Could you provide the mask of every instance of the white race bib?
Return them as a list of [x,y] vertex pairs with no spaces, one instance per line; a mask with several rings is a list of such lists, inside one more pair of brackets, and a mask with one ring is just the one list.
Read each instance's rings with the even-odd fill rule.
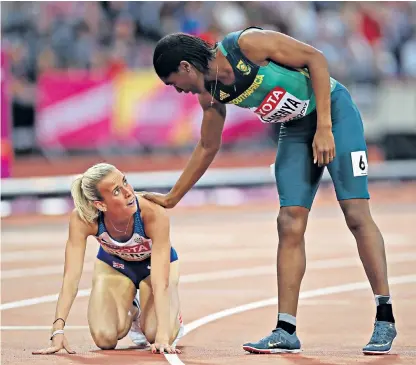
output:
[[367,176],[368,174],[368,166],[367,157],[365,151],[354,151],[356,152],[351,152],[351,159],[354,177],[363,176]]
[[268,93],[259,107],[254,110],[254,111],[263,123],[278,123],[287,122],[294,119],[298,119],[304,117],[308,108],[309,100],[300,100],[288,92],[284,88],[276,87]]

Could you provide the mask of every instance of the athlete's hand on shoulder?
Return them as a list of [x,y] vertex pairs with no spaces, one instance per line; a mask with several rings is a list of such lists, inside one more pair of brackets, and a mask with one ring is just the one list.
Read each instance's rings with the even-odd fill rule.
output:
[[35,351],[32,352],[33,355],[44,355],[53,354],[63,349],[65,349],[66,350],[68,354],[75,354],[75,351],[71,350],[69,346],[68,342],[64,334],[57,334],[52,338],[51,345],[50,347]]
[[164,194],[157,193],[153,192],[144,192],[140,194],[144,197],[144,198],[164,207],[165,208],[171,208],[175,207],[178,202],[178,200],[173,197],[170,193]]
[[314,164],[318,163],[319,167],[327,165],[332,162],[335,157],[335,144],[331,126],[326,127],[318,127],[313,140],[312,149],[313,147]]
[[165,353],[174,354],[180,354],[181,352],[180,350],[175,347],[170,346],[167,341],[165,342],[156,342],[152,344],[151,343],[150,349],[153,354],[162,353],[167,352]]

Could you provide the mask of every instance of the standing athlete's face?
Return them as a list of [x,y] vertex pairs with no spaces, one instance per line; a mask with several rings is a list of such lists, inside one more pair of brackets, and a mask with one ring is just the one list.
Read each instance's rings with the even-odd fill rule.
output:
[[179,93],[184,92],[186,93],[199,94],[205,91],[204,80],[204,75],[189,63],[185,61],[182,61],[179,66],[178,71],[172,73],[166,78],[162,78],[162,80],[166,85],[170,85],[174,87]]

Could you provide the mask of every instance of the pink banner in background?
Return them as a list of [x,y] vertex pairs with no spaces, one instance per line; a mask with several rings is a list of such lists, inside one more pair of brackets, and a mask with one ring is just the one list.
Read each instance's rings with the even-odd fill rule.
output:
[[2,50],[1,53],[1,122],[1,178],[10,177],[11,173],[11,167],[13,159],[13,152],[11,136],[11,105],[10,100],[7,89],[8,85],[8,62],[6,53]]
[[[93,78],[91,75],[81,72],[62,73],[52,72],[42,76],[39,81],[39,98],[37,106],[37,137],[41,148],[61,148],[65,149],[78,148],[88,149],[109,146],[136,146],[140,144],[157,147],[169,147],[182,146],[196,143],[199,137],[202,118],[202,110],[195,95],[177,93],[174,88],[167,87],[157,78],[154,71],[125,71],[111,78],[106,76]],[[223,135],[223,142],[228,143],[257,134],[265,133],[266,129],[250,111],[230,107]]]
[[112,80],[105,75],[93,78],[88,73],[73,71],[69,73],[53,72],[42,75],[38,84],[38,94],[36,120],[36,132],[39,145],[43,148],[90,148],[99,147],[108,142],[110,138],[110,122],[113,99],[113,87]]

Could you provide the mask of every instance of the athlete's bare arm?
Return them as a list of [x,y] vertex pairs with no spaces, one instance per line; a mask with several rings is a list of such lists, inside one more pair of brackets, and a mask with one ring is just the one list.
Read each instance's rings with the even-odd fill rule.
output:
[[[247,58],[256,64],[263,65],[269,60],[294,68],[302,68],[307,67],[310,73],[312,86],[316,99],[316,107],[318,119],[317,126],[317,130],[323,131],[322,138],[327,139],[333,134],[325,131],[331,132],[332,125],[331,116],[330,77],[327,60],[322,52],[311,46],[281,33],[273,31],[254,29],[249,29],[240,36],[239,43],[240,48]],[[335,146],[333,142],[323,140],[318,142],[318,146],[314,147],[314,156],[320,166],[330,163],[329,159],[335,158]]]
[[[55,319],[61,318],[53,324],[52,332],[63,329],[65,324],[62,320],[66,321],[71,308],[78,291],[79,282],[82,274],[86,247],[87,237],[96,233],[96,224],[88,224],[81,220],[76,210],[73,210],[70,217],[69,228],[69,233],[66,245],[65,254],[65,260],[63,280],[56,308]],[[63,334],[56,334],[52,340],[52,345],[48,348],[33,352],[33,354],[52,354],[64,348],[69,353],[74,353],[69,347],[67,340]]]
[[92,225],[88,224],[81,220],[76,210],[73,210],[70,217],[69,228],[69,233],[65,251],[65,260],[63,280],[62,286],[57,304],[55,318],[62,318],[66,320],[73,302],[77,294],[79,282],[82,274],[87,240],[88,236],[95,233],[93,229]]
[[169,208],[175,206],[182,198],[194,185],[202,176],[206,171],[214,159],[221,145],[221,138],[226,115],[226,107],[214,99],[212,107],[211,105],[212,97],[207,91],[199,95],[199,101],[203,111],[203,117],[201,129],[201,137],[188,162],[181,176],[164,200],[155,202]]
[[155,343],[162,344],[169,344],[170,330],[170,300],[169,285],[170,263],[170,253],[171,249],[170,236],[170,223],[168,215],[163,207],[140,197],[139,199],[141,210],[141,216],[144,223],[145,231],[147,236],[152,239],[151,270],[151,282],[154,298],[154,302],[157,321],[157,329]]

